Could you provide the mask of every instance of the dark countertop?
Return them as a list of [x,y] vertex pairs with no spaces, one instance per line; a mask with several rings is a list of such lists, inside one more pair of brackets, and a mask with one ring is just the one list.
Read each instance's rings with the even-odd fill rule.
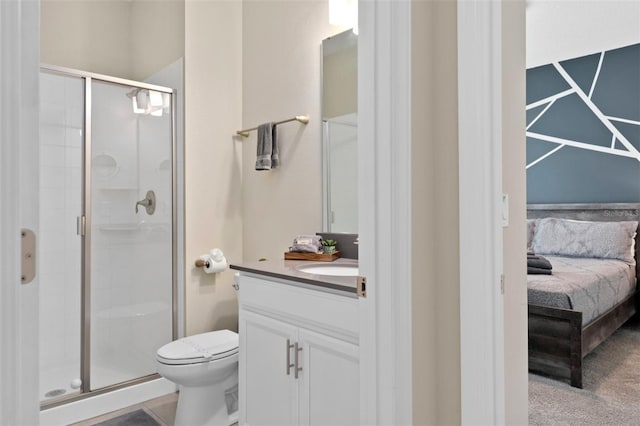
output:
[[337,276],[312,274],[299,271],[297,268],[308,265],[312,266],[349,265],[358,266],[358,261],[354,259],[340,258],[332,262],[326,262],[302,260],[285,260],[254,262],[248,262],[237,264],[231,264],[230,268],[238,271],[297,282],[301,282],[313,286],[317,286],[319,290],[326,289],[336,290],[351,295],[356,296],[357,292],[357,278],[354,276]]

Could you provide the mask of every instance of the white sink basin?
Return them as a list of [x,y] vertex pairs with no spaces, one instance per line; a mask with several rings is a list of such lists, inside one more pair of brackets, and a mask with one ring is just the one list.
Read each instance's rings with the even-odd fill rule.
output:
[[298,271],[310,274],[320,275],[339,276],[359,276],[359,271],[358,266],[348,265],[305,265],[297,267]]

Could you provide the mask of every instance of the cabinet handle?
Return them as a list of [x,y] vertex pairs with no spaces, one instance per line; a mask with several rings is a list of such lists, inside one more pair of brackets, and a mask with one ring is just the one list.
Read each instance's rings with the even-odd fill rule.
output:
[[298,346],[298,342],[297,341],[294,345],[294,378],[298,380],[298,375],[299,371],[302,371],[302,367],[299,367],[299,352],[302,351],[302,348]]
[[[290,371],[291,367],[294,367],[294,364],[291,364],[290,355],[290,350],[295,346],[290,343],[290,339],[286,339],[286,375],[290,375]],[[297,342],[296,345],[297,347]]]

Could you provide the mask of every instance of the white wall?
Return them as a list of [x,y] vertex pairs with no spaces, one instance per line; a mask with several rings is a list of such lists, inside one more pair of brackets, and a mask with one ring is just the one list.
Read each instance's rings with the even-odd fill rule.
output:
[[281,1],[277,0],[255,1],[244,1],[243,26],[243,107],[242,122],[243,128],[252,127],[267,121],[276,121],[307,113],[311,119],[307,126],[294,122],[278,126],[281,166],[273,171],[255,171],[256,143],[256,131],[241,142],[243,149],[243,233],[244,259],[251,262],[263,257],[272,260],[281,259],[296,235],[322,231],[321,126],[320,74],[321,40],[344,30],[328,25],[328,2],[321,0],[299,1]]
[[165,0],[159,1],[137,0],[42,0],[41,9],[41,63],[55,65],[141,81],[184,55],[184,0]]
[[204,273],[192,263],[201,255],[216,247],[222,249],[229,261],[239,263],[242,259],[242,143],[234,140],[233,135],[241,126],[242,96],[242,3],[238,1],[188,1],[185,5],[185,235],[186,273],[185,284],[186,306],[186,335],[225,328],[237,329],[238,308],[233,284],[233,271],[209,275]]
[[130,47],[131,75],[134,80],[145,80],[154,73],[164,68],[178,59],[184,56],[185,42],[185,0],[164,0],[160,1],[134,0],[131,3],[131,40]]
[[591,0],[587,1],[565,0],[528,0],[526,11],[526,67],[529,68],[557,61],[599,52],[640,42],[640,2],[631,0]]
[[125,78],[131,78],[131,58],[130,45],[131,37],[130,12],[131,2],[124,0],[104,0],[88,1],[66,0],[41,0],[41,62],[45,64],[56,65]]

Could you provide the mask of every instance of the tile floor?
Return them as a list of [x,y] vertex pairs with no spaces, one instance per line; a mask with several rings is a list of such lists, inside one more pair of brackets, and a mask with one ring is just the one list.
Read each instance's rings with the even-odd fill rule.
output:
[[73,424],[72,426],[94,426],[119,416],[141,409],[148,414],[162,426],[174,426],[175,414],[177,404],[178,394],[175,393],[157,398],[119,410]]

